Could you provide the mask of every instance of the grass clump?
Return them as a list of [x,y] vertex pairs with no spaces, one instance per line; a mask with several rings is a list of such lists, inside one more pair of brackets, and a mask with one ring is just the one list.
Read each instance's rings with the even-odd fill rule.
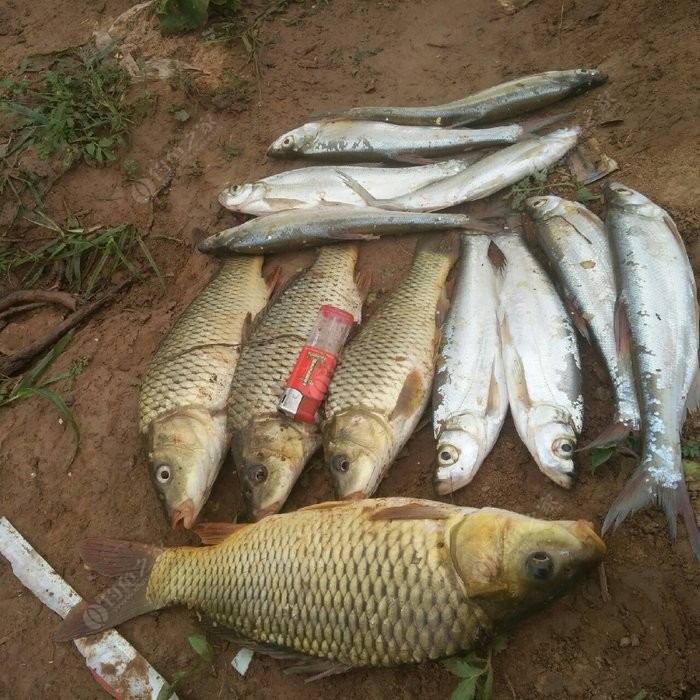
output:
[[455,691],[451,695],[450,700],[491,700],[493,689],[493,669],[492,660],[493,652],[497,653],[507,648],[507,638],[503,634],[493,639],[488,649],[486,658],[479,657],[473,652],[463,657],[454,657],[446,660],[442,663],[449,671],[460,679]]
[[200,662],[195,666],[176,672],[173,676],[172,682],[168,684],[163,685],[158,694],[157,700],[169,700],[183,682],[188,679],[198,675],[210,668],[213,662],[214,654],[214,650],[204,635],[198,634],[193,634],[188,637],[188,641],[193,650],[200,658]]
[[139,230],[131,224],[125,224],[115,227],[83,227],[76,218],[62,226],[41,212],[37,212],[37,218],[31,222],[52,233],[42,245],[30,250],[13,247],[0,252],[0,273],[9,274],[15,270],[22,271],[22,284],[27,287],[33,287],[51,271],[58,271],[61,284],[87,300],[105,286],[116,271],[123,270],[139,279],[142,275],[135,261],[140,254],[162,282],[162,275]]

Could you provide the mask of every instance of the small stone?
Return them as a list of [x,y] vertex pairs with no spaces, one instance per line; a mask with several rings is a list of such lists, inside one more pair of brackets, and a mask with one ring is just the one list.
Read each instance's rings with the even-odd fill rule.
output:
[[625,636],[620,639],[619,646],[622,648],[628,647],[632,644],[631,639],[629,636]]
[[630,645],[633,647],[637,647],[641,644],[640,643],[639,637],[635,634],[631,634],[630,637]]

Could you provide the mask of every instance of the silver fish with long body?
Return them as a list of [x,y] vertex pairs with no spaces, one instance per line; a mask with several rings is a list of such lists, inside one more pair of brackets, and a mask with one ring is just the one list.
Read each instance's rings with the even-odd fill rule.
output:
[[403,167],[355,166],[314,166],[289,170],[249,183],[236,184],[219,193],[219,201],[226,209],[259,216],[284,210],[343,204],[365,207],[368,203],[341,176],[349,176],[377,198],[392,198],[422,187],[439,179],[453,175],[471,165],[485,154],[480,151],[466,154],[456,158],[423,165]]
[[678,511],[683,515],[693,551],[700,561],[700,534],[685,483],[681,460],[680,433],[687,409],[698,407],[698,330],[699,318],[695,278],[681,237],[669,214],[642,194],[618,183],[611,183],[603,190],[607,209],[605,223],[610,234],[619,287],[619,345],[631,351],[642,418],[642,455],[640,464],[615,501],[605,519],[603,530],[618,526],[629,514],[652,502],[661,503],[668,518],[671,534],[675,538]]
[[581,131],[577,126],[558,130],[544,136],[532,138],[499,150],[453,175],[436,181],[406,194],[390,199],[376,199],[349,176],[341,175],[371,206],[400,211],[433,211],[484,198],[509,186],[536,172],[550,167],[562,158],[576,143]]
[[510,407],[516,429],[542,472],[560,486],[569,488],[574,484],[575,466],[573,460],[577,439],[583,427],[583,405],[581,367],[575,330],[561,299],[548,275],[527,247],[518,231],[493,237],[495,242],[507,260],[503,273],[499,313],[500,332]]
[[604,83],[607,79],[605,72],[595,69],[573,69],[571,70],[547,71],[504,82],[455,101],[438,105],[409,107],[375,106],[356,107],[334,115],[335,118],[385,121],[395,124],[444,126],[480,123],[512,118],[526,112],[541,108]]
[[589,447],[620,441],[632,431],[640,430],[640,417],[630,356],[619,354],[615,336],[615,309],[617,297],[616,281],[609,239],[602,221],[583,205],[554,196],[533,197],[525,202],[525,211],[533,219],[536,237],[551,262],[569,305],[573,310],[574,323],[588,340],[594,343],[605,363],[615,396],[615,411],[612,423]]
[[200,252],[211,253],[228,252],[246,254],[274,253],[313,247],[330,243],[346,243],[355,240],[371,240],[384,236],[480,227],[480,223],[467,215],[411,212],[391,212],[370,207],[339,206],[333,207],[282,211],[252,220],[220,232],[201,241],[198,246]]
[[433,425],[437,448],[437,469],[434,479],[435,492],[441,495],[454,492],[471,482],[479,468],[497,440],[508,410],[508,397],[500,345],[498,321],[498,294],[496,273],[488,255],[490,240],[487,236],[463,235],[462,252],[458,267],[458,278],[452,297],[449,311],[441,330],[441,342],[433,388]]
[[310,122],[284,134],[274,141],[267,150],[268,155],[279,157],[300,156],[307,157],[369,161],[374,160],[401,160],[412,156],[425,157],[440,157],[475,149],[511,144],[525,138],[526,130],[520,125],[509,125],[480,129],[445,129],[441,127],[403,126],[372,121],[335,120],[331,121]]

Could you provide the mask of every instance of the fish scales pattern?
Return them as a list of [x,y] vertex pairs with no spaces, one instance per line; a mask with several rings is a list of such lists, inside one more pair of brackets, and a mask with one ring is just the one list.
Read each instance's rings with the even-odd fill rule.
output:
[[329,418],[349,406],[367,406],[386,415],[391,414],[408,373],[416,368],[427,383],[431,380],[435,346],[435,310],[451,263],[447,256],[421,250],[403,283],[380,307],[363,327],[356,339],[348,344],[341,358],[329,390],[326,412]]
[[192,605],[205,611],[216,623],[231,628],[238,636],[355,666],[379,666],[446,657],[469,647],[481,631],[477,611],[468,605],[451,561],[444,528],[420,520],[372,521],[362,516],[349,519],[343,508],[337,517],[330,513],[324,528],[319,528],[318,513],[298,514],[297,528],[290,529],[284,519],[271,517],[231,538],[227,547],[188,550],[185,556],[173,551],[166,552],[155,565],[149,586],[149,597]]
[[263,260],[261,256],[248,257],[235,257],[225,261],[220,272],[188,307],[158,348],[142,386],[139,409],[141,432],[145,431],[153,420],[166,413],[181,407],[194,406],[204,407],[213,411],[225,409],[233,369],[239,356],[241,339],[248,314],[255,315],[263,308],[267,299],[266,285],[260,274]]
[[277,404],[293,366],[322,305],[329,304],[348,311],[359,321],[361,310],[361,301],[354,280],[354,267],[357,257],[357,246],[325,246],[312,267],[291,283],[268,311],[243,351],[231,387],[231,399],[229,403],[229,421],[232,429],[241,429],[254,416],[267,414],[277,416]]

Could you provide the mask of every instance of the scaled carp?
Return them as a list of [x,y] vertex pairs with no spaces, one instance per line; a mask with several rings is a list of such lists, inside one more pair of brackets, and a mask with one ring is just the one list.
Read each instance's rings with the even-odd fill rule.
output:
[[317,424],[299,422],[280,413],[277,406],[291,372],[322,305],[329,304],[351,313],[356,321],[360,320],[362,300],[355,282],[354,271],[358,251],[356,245],[322,247],[315,263],[290,283],[272,304],[245,346],[232,381],[229,404],[229,427],[232,432],[231,450],[246,503],[252,517],[257,519],[279,511],[307,461],[320,444],[321,436]]
[[164,504],[173,528],[180,522],[187,528],[191,528],[209,494],[228,448],[230,436],[226,426],[226,404],[232,379],[241,350],[244,334],[267,302],[269,291],[261,275],[263,257],[240,256],[224,261],[218,276],[203,289],[171,329],[154,355],[141,388],[139,407],[139,427],[145,441],[152,480]]
[[436,324],[436,311],[444,293],[446,278],[459,252],[459,236],[451,235],[446,237],[433,236],[418,243],[411,268],[401,285],[387,298],[345,347],[329,387],[322,430],[325,460],[330,469],[338,498],[367,498],[375,491],[387,469],[410,437],[429,401],[439,334]]
[[606,548],[587,521],[544,521],[493,508],[475,509],[406,498],[393,498],[337,503],[324,503],[291,513],[272,516],[252,525],[229,525],[219,530],[233,533],[213,546],[169,548],[102,539],[87,540],[80,548],[83,559],[99,573],[130,581],[128,593],[115,603],[108,591],[91,604],[82,603],[71,610],[54,637],[61,642],[105,630],[140,614],[178,604],[199,610],[226,634],[259,651],[297,660],[296,670],[326,675],[354,667],[387,666],[444,658],[464,652],[533,607],[540,606],[568,588],[577,577],[601,561]]

